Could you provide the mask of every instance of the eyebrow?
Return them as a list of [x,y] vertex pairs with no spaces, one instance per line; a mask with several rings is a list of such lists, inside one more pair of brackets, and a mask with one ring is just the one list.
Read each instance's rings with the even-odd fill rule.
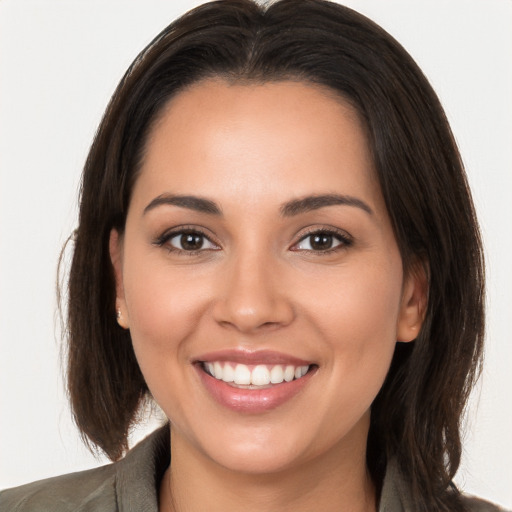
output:
[[284,217],[288,217],[297,215],[329,206],[342,205],[355,207],[361,209],[370,215],[373,215],[373,211],[367,203],[360,199],[351,196],[335,194],[326,194],[322,195],[316,195],[308,196],[286,202],[281,208],[281,213]]
[[[360,199],[348,195],[330,194],[314,195],[292,200],[283,204],[280,209],[281,215],[285,217],[289,217],[326,207],[340,205],[356,207],[361,209],[370,215],[373,215],[373,211],[369,205]],[[185,195],[161,194],[150,202],[144,209],[144,214],[157,207],[163,205],[170,205],[188,209],[212,215],[222,215],[221,209],[214,201],[197,196]]]
[[222,215],[220,207],[214,202],[208,199],[189,195],[184,195],[162,194],[152,200],[145,208],[143,213],[145,214],[149,211],[161,205],[167,205],[176,206],[193,210],[203,213],[215,215]]

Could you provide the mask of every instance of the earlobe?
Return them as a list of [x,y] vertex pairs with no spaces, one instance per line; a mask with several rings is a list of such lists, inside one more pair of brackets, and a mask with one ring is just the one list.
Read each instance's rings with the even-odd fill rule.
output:
[[410,342],[417,338],[423,323],[425,317],[428,301],[428,283],[427,270],[422,262],[419,262],[412,267],[405,280],[403,288],[401,305],[397,325],[397,341],[402,342]]
[[116,292],[116,304],[115,308],[116,312],[116,319],[118,323],[122,328],[127,329],[129,328],[129,323],[124,294],[123,276],[122,269],[122,237],[116,229],[112,229],[110,233],[109,244],[109,252],[115,278]]

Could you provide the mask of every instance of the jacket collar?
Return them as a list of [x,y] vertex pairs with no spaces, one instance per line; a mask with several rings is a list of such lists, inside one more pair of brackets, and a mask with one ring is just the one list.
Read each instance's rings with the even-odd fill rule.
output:
[[[116,496],[119,512],[158,512],[158,491],[162,477],[169,464],[170,458],[170,438],[169,423],[154,432],[128,452],[126,456],[116,464]],[[409,512],[413,510],[410,492],[401,476],[395,461],[391,459],[388,463],[382,489],[378,512]]]

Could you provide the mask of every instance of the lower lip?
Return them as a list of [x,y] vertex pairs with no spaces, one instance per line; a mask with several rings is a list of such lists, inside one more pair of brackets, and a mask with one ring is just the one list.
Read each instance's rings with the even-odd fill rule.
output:
[[289,382],[284,382],[280,384],[276,384],[266,388],[256,389],[237,388],[221,380],[216,379],[204,371],[199,364],[196,368],[204,385],[209,392],[218,403],[228,408],[237,412],[252,413],[256,414],[265,412],[276,408],[290,400],[300,392],[309,381],[315,372],[315,369],[311,370],[304,376]]

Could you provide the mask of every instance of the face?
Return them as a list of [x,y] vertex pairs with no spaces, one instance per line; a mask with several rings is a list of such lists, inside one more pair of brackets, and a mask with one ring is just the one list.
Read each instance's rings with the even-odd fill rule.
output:
[[362,125],[352,107],[329,91],[304,83],[284,82],[259,85],[234,85],[212,80],[194,85],[172,99],[150,135],[141,172],[135,184],[123,236],[112,231],[110,249],[117,280],[117,299],[124,325],[129,328],[138,362],[152,394],[171,421],[173,448],[233,470],[257,473],[280,471],[334,455],[337,460],[365,450],[370,407],[386,376],[397,340],[408,341],[415,337],[421,319],[421,288],[414,278],[403,276],[401,258],[372,164]]

